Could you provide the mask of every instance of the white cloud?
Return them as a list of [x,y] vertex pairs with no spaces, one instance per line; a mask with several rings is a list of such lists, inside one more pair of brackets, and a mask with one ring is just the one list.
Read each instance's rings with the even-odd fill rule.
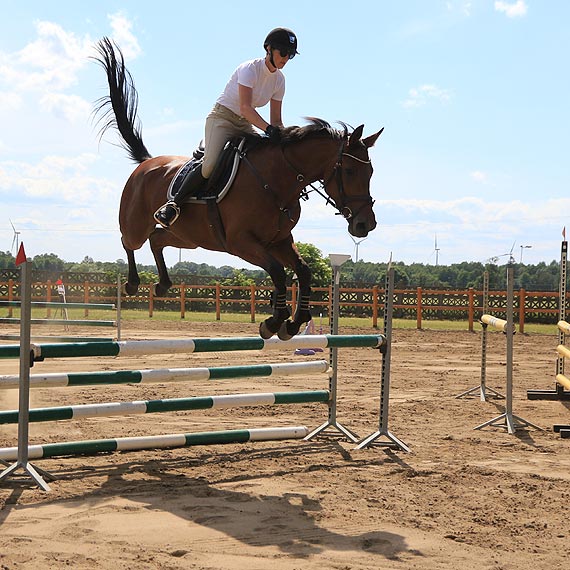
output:
[[453,12],[458,11],[464,15],[469,16],[471,15],[472,1],[470,0],[448,0],[446,3],[446,7],[448,11]]
[[526,15],[528,8],[524,0],[518,0],[515,2],[508,2],[497,0],[494,4],[495,11],[502,12],[509,18],[522,17]]
[[89,203],[95,198],[101,202],[105,200],[116,201],[116,188],[114,184],[106,180],[96,178],[89,174],[90,169],[100,157],[90,152],[72,157],[58,156],[46,156],[36,163],[29,163],[13,161],[0,162],[0,191],[9,196],[12,204],[17,204],[18,196],[29,197],[52,198],[57,201],[71,202],[78,205]]
[[479,171],[474,171],[470,173],[470,177],[477,182],[481,183],[486,184],[488,180],[487,174],[485,172]]
[[87,38],[78,38],[75,34],[67,32],[57,24],[44,21],[37,21],[35,25],[38,37],[21,50],[10,54],[0,53],[0,82],[4,82],[14,90],[21,91],[58,91],[68,88],[76,83],[78,70],[86,64],[88,55],[91,49],[91,41]]
[[124,55],[126,60],[134,59],[142,52],[141,48],[137,39],[132,32],[132,24],[121,11],[116,13],[108,15],[111,27],[113,31],[112,36],[121,49]]
[[22,105],[22,99],[18,94],[14,92],[0,92],[0,112],[13,111],[20,109]]
[[75,95],[66,95],[58,93],[48,93],[41,98],[40,103],[41,108],[50,112],[58,118],[62,118],[72,123],[86,122],[90,115],[92,107],[91,103],[86,101],[80,97]]
[[431,100],[435,100],[446,104],[451,98],[451,93],[449,90],[443,89],[431,84],[425,84],[418,87],[414,87],[409,90],[408,97],[402,104],[405,108],[416,108],[424,106]]

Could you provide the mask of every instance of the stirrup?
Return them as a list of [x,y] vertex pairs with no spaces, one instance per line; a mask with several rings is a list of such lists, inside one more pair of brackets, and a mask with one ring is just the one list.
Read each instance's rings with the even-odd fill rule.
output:
[[173,201],[169,201],[161,206],[154,214],[154,220],[164,228],[169,228],[178,218],[180,214],[180,208],[177,203]]

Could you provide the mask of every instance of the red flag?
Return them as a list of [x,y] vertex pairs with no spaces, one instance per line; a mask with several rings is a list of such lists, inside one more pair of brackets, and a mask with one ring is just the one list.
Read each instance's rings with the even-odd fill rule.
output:
[[564,226],[562,231],[562,235],[565,241],[566,241],[566,233],[565,226]]
[[19,266],[21,264],[26,262],[27,260],[23,242],[20,245],[19,250],[17,254],[15,262],[16,262],[16,266]]

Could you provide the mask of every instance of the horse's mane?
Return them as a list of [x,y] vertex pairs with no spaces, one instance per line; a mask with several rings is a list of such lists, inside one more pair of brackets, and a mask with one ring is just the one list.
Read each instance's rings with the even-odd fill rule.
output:
[[[327,138],[340,141],[344,139],[348,136],[349,128],[344,122],[338,122],[343,129],[335,129],[326,121],[322,119],[314,117],[305,117],[309,124],[302,126],[291,126],[281,129],[281,139],[280,144],[286,145],[312,138]],[[265,135],[249,135],[250,142],[255,146],[259,144],[272,144]]]
[[309,124],[301,127],[295,126],[284,128],[282,134],[282,142],[286,144],[303,140],[307,138],[316,137],[325,137],[334,140],[341,140],[347,137],[348,131],[348,126],[343,123],[338,123],[343,127],[342,130],[333,128],[328,122],[322,119],[314,117],[305,117]]

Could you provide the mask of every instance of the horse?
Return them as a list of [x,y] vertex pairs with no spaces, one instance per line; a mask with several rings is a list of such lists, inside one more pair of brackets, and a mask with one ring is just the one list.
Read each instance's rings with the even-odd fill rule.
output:
[[[151,156],[144,143],[137,113],[138,93],[119,46],[105,37],[96,44],[98,55],[92,58],[105,69],[110,93],[95,102],[94,113],[101,123],[100,138],[111,127],[121,135],[121,145],[137,165],[125,184],[120,202],[119,221],[122,243],[128,259],[128,276],[123,288],[127,295],[136,295],[140,281],[133,253],[149,241],[160,279],[155,285],[156,296],[164,296],[171,285],[163,254],[164,247],[225,251],[265,270],[273,282],[272,313],[259,327],[260,336],[266,340],[276,334],[283,340],[291,339],[310,320],[311,270],[297,250],[291,233],[301,216],[300,198],[307,198],[307,187],[319,182],[324,190],[323,196],[347,221],[349,233],[356,237],[366,237],[376,226],[369,181],[374,170],[367,150],[374,145],[384,128],[363,139],[364,124],[352,130],[343,122],[338,130],[322,119],[306,118],[309,125],[283,128],[282,141],[276,143],[261,135],[247,142],[249,146],[230,190],[217,206],[218,223],[213,223],[203,203],[185,204],[178,220],[168,229],[157,226],[152,214],[165,202],[168,188],[177,171],[189,160],[183,156]],[[286,267],[292,269],[298,278],[299,300],[293,319],[287,306]]]

